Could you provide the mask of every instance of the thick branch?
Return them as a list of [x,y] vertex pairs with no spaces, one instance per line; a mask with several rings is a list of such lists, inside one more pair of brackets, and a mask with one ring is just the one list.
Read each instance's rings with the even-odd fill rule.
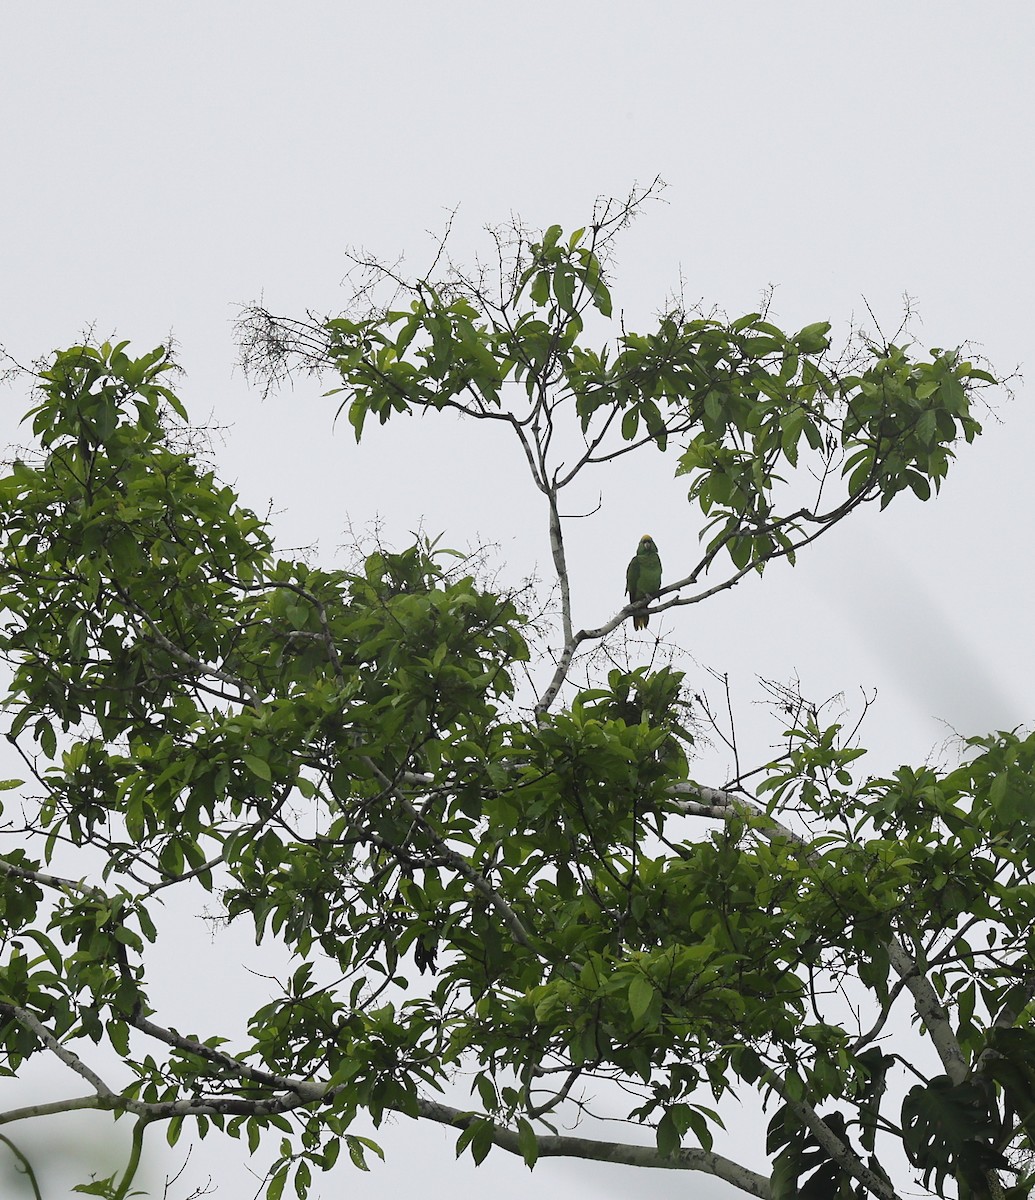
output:
[[753,826],[774,837],[805,847],[809,845],[808,840],[790,829],[767,813],[763,805],[752,797],[723,789],[717,789],[688,781],[675,784],[669,791],[676,808],[688,815],[695,815],[727,820],[735,813],[750,818]]
[[872,1194],[883,1200],[899,1200],[898,1194],[886,1180],[862,1163],[850,1146],[846,1145],[822,1119],[812,1106],[802,1101],[792,1099],[787,1093],[782,1080],[774,1073],[769,1072],[765,1081],[779,1093],[797,1117],[805,1123],[819,1144],[835,1163],[850,1174]]
[[[699,1171],[716,1176],[753,1196],[768,1200],[771,1195],[769,1179],[717,1154],[697,1148],[682,1149],[669,1156],[662,1156],[654,1147],[601,1141],[592,1139],[557,1135],[538,1135],[536,1140],[539,1157],[560,1156],[623,1164],[642,1168]],[[470,1113],[428,1100],[418,1100],[418,1116],[459,1129],[464,1129],[480,1118]],[[521,1155],[518,1135],[504,1126],[492,1123],[492,1142],[509,1153]]]
[[969,1070],[944,1008],[940,1002],[933,986],[916,961],[896,939],[891,939],[887,945],[890,963],[913,998],[915,1010],[923,1021],[945,1071],[954,1084],[960,1084],[966,1077]]
[[[279,1077],[249,1066],[227,1053],[138,1017],[134,1023],[139,1030],[175,1047],[206,1058],[245,1079],[277,1090],[281,1094],[261,1099],[203,1095],[177,1101],[147,1104],[113,1092],[97,1079],[98,1093],[0,1113],[0,1126],[25,1119],[84,1109],[123,1109],[147,1120],[165,1120],[177,1117],[236,1114],[257,1116],[285,1112],[303,1105],[333,1098],[335,1090],[318,1081]],[[608,1142],[573,1137],[541,1135],[537,1139],[539,1157],[563,1156],[649,1168],[698,1171],[717,1176],[753,1196],[768,1200],[770,1192],[768,1179],[722,1156],[696,1148],[684,1149],[666,1158],[652,1147]],[[478,1119],[475,1115],[428,1100],[419,1100],[417,1116],[462,1130]],[[493,1142],[510,1153],[521,1155],[518,1134],[501,1125],[493,1125]],[[26,1023],[49,1043],[53,1040],[34,1018],[19,1011],[17,1015],[30,1018]],[[70,1052],[60,1047],[63,1059]]]
[[556,489],[549,491],[550,520],[549,520],[551,551],[560,589],[562,609],[562,625],[564,644],[569,645],[572,641],[571,602],[567,567],[564,549],[561,522],[557,504]]
[[[698,1171],[715,1176],[761,1200],[769,1200],[771,1193],[769,1179],[720,1155],[697,1148],[687,1148],[665,1158],[653,1147],[554,1135],[540,1135],[537,1139],[539,1157],[563,1156],[654,1169]],[[223,1115],[261,1115],[285,1112],[331,1094],[324,1085],[309,1083],[313,1094],[306,1098],[296,1080],[295,1094],[262,1100],[243,1100],[227,1097],[200,1097],[196,1099],[149,1104],[120,1096],[102,1097],[90,1095],[0,1112],[0,1126],[21,1120],[72,1111],[95,1109],[125,1109],[147,1120],[164,1120],[180,1117]],[[417,1100],[418,1118],[462,1129],[479,1119],[475,1115],[429,1100]],[[493,1124],[493,1142],[507,1152],[521,1156],[518,1135],[504,1126]]]

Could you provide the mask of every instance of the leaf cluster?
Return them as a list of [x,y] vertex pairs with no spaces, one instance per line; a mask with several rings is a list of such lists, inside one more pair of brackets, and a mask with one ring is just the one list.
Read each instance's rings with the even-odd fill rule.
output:
[[[536,704],[526,704],[516,675],[531,659],[521,597],[486,585],[463,559],[430,543],[371,553],[352,570],[280,557],[270,531],[192,450],[164,349],[133,359],[124,344],[67,348],[41,374],[31,420],[39,458],[15,462],[0,483],[0,651],[11,668],[6,727],[30,781],[0,831],[0,1071],[15,1075],[30,1057],[52,1054],[91,1084],[97,1108],[244,1138],[251,1150],[280,1135],[268,1195],[304,1194],[345,1148],[358,1167],[376,1146],[351,1131],[357,1116],[397,1112],[447,1121],[476,1161],[503,1144],[532,1164],[554,1141],[553,1114],[612,1081],[629,1092],[628,1116],[654,1130],[657,1165],[695,1165],[774,1196],[892,1196],[881,1147],[895,1137],[927,1186],[972,1188],[1030,1144],[1035,1091],[1031,1035],[1035,741],[1014,732],[974,741],[964,764],[945,772],[904,767],[883,779],[859,778],[853,738],[803,709],[774,760],[756,770],[757,794],[701,784],[683,671],[610,663],[557,703],[578,647],[615,629],[575,630],[559,494],[583,471],[645,446],[671,454],[702,519],[703,555],[662,593],[662,606],[696,602],[805,545],[866,501],[937,491],[958,442],[974,438],[973,392],[993,379],[956,352],[864,345],[850,366],[832,360],[825,321],[786,335],[759,312],[730,323],[671,310],[650,330],[594,347],[587,336],[613,316],[599,221],[566,237],[557,225],[522,249],[498,298],[464,278],[409,284],[406,306],[327,320],[320,332],[357,440],[374,418],[432,409],[508,425],[545,500],[563,629]],[[167,941],[158,910],[172,893],[248,925],[282,965],[277,991],[233,1027],[182,1033],[151,997],[150,962]],[[714,1156],[719,1100],[752,1088],[773,1106],[770,1183]],[[885,1084],[901,1058],[883,1048],[883,1032],[905,1004],[945,1067],[890,1111]],[[99,1042],[117,1051],[124,1073],[109,1085],[82,1058]],[[472,1080],[471,1110],[447,1110],[431,1097],[463,1077]],[[704,574],[725,557],[725,580],[705,587]]]

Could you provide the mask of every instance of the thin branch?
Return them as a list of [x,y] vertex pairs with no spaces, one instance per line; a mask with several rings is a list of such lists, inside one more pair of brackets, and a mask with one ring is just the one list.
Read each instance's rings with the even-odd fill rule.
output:
[[68,1047],[62,1045],[52,1033],[30,1012],[18,1005],[0,1001],[0,1011],[11,1015],[21,1024],[28,1029],[62,1062],[70,1069],[88,1082],[95,1090],[98,1097],[105,1099],[113,1098],[117,1094]]
[[[261,711],[261,703],[257,693],[250,684],[213,664],[207,663],[183,650],[162,633],[151,616],[134,605],[132,605],[148,626],[151,636],[164,650],[184,664],[192,667],[202,675],[208,675],[236,689],[240,695],[234,699],[244,698],[256,711]],[[127,603],[133,604],[128,596],[123,596]]]
[[94,1093],[87,1095],[63,1100],[25,1106],[21,1108],[0,1112],[0,1126],[24,1120],[82,1110],[109,1110],[119,1107],[126,1098],[118,1096],[101,1097]]
[[570,588],[563,539],[561,520],[558,510],[556,486],[548,491],[549,509],[549,527],[551,551],[560,589],[562,612],[562,627],[565,646],[572,642],[572,628]]
[[373,760],[364,757],[362,761],[404,808],[409,816],[420,826],[436,845],[439,853],[499,914],[517,942],[528,949],[533,949],[531,936],[520,919],[514,911],[484,877],[470,865],[464,857],[455,851],[442,839],[423,815],[381,770]]
[[328,1085],[313,1081],[280,1076],[250,1065],[228,1053],[170,1029],[156,1024],[141,1014],[131,1017],[131,1024],[143,1033],[170,1046],[205,1059],[244,1079],[278,1091],[291,1091],[306,1103],[323,1098],[329,1091]]
[[[745,577],[772,561],[790,556],[819,537],[848,514],[852,509],[843,505],[839,510],[812,519],[823,522],[820,527],[787,546],[774,549],[763,557],[753,560],[722,581],[690,596],[677,596],[644,609],[642,602],[627,604],[604,624],[596,628],[580,630],[566,639],[551,680],[535,708],[537,715],[547,711],[553,703],[565,681],[575,652],[583,641],[602,639],[635,613],[642,612],[653,614],[661,613],[670,608],[697,604],[723,591],[731,589]],[[713,561],[723,546],[733,535],[734,530],[711,549],[689,575],[663,588],[658,595],[663,596],[694,584]],[[768,527],[774,528],[810,514],[807,510],[802,510]],[[864,497],[858,494],[852,501],[853,506],[863,502]]]
[[107,902],[110,898],[102,889],[84,883],[19,866],[0,858],[0,872],[14,878],[31,881],[43,887],[66,893],[77,893]]
[[900,978],[889,991],[886,1002],[882,1005],[880,1014],[870,1029],[859,1035],[849,1048],[851,1054],[856,1054],[877,1038],[889,1018],[895,1002],[906,985]]
[[[529,1118],[538,1118],[555,1109],[567,1096],[574,1084],[582,1076],[582,1068],[569,1069],[567,1077],[560,1089],[540,1105],[529,1105],[526,1111]],[[531,1090],[529,1086],[526,1090],[526,1097],[531,1100]]]
[[6,1145],[18,1161],[21,1172],[27,1179],[32,1189],[35,1200],[42,1200],[42,1195],[31,1162],[21,1150],[6,1136],[0,1134],[0,1141]]
[[215,678],[235,689],[239,695],[235,697],[227,697],[239,701],[246,701],[257,711],[261,711],[261,702],[257,692],[249,683],[213,664],[207,663],[184,650],[165,635],[159,628],[153,617],[136,603],[128,592],[119,587],[119,594],[124,603],[143,620],[155,642],[174,658],[192,668],[200,675]]

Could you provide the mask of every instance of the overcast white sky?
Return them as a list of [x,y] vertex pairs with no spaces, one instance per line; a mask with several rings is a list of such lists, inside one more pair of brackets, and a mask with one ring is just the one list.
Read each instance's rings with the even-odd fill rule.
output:
[[[866,321],[864,297],[887,329],[897,326],[904,292],[914,297],[925,347],[971,342],[1004,373],[1033,359],[1031,200],[1033,184],[1031,61],[1035,11],[1028,2],[724,3],[583,0],[369,4],[245,0],[73,3],[5,4],[0,32],[0,344],[27,362],[93,328],[147,349],[173,334],[186,375],[180,390],[193,416],[229,426],[219,468],[258,512],[272,502],[282,543],[334,553],[346,529],[381,518],[397,542],[420,523],[455,546],[491,539],[515,579],[546,559],[545,522],[509,448],[425,421],[374,430],[359,448],[314,381],[263,400],[236,369],[232,327],[238,304],[262,298],[274,312],[333,311],[343,303],[346,246],[423,265],[450,209],[460,205],[452,252],[462,260],[482,245],[480,227],[519,214],[531,225],[585,225],[595,198],[661,176],[670,187],[620,242],[613,293],[631,327],[643,327],[683,275],[687,296],[739,316],[774,285],[773,318],[791,329],[819,319]],[[728,671],[746,722],[754,721],[755,675],[800,679],[813,696],[878,689],[866,736],[877,770],[926,757],[954,729],[967,734],[1026,723],[1032,715],[1031,544],[1033,415],[1022,385],[952,472],[940,499],[865,513],[801,558],[704,606],[668,613],[664,627],[709,666]],[[693,560],[696,544],[684,492],[658,460],[633,473],[615,470],[599,516],[572,528],[577,624],[599,624],[620,605],[624,564],[644,529],[654,533],[670,575]],[[430,1198],[492,1189],[500,1200],[528,1193],[528,1173],[500,1153],[478,1172],[453,1164],[450,1135],[401,1123],[387,1139],[390,1166],[363,1177],[342,1166],[322,1193],[377,1197],[405,1185]],[[543,1199],[623,1194],[737,1195],[704,1177],[642,1175],[584,1164],[542,1163],[531,1181]],[[190,1170],[215,1172],[221,1198],[250,1195],[235,1143]],[[0,444],[17,440],[25,389],[0,391]],[[179,980],[196,996],[214,983],[179,963]]]

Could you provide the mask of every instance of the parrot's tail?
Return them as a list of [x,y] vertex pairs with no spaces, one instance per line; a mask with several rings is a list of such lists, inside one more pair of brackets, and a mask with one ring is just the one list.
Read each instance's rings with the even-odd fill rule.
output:
[[641,630],[647,628],[649,619],[646,614],[638,614],[633,617],[634,630]]

